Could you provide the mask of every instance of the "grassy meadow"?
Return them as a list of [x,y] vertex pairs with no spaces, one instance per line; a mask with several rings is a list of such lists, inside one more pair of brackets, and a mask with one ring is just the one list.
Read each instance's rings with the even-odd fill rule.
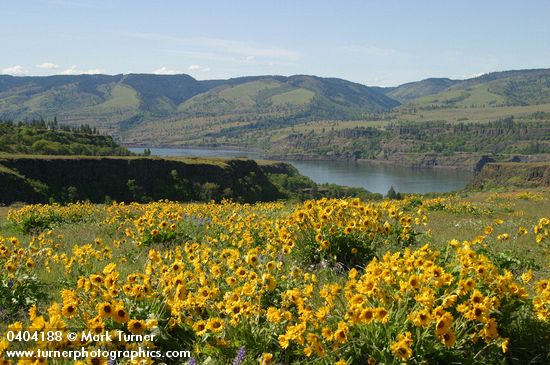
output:
[[[334,199],[250,204],[161,202],[101,205],[78,203],[66,205],[29,205],[0,208],[0,355],[6,365],[17,361],[7,357],[8,351],[20,349],[75,349],[134,350],[141,348],[191,351],[192,358],[134,358],[132,363],[246,364],[479,364],[547,364],[550,360],[550,220],[550,190],[539,189],[516,191],[456,193],[434,197],[410,195],[401,200],[363,201],[356,199]],[[153,334],[153,340],[123,342],[66,338],[69,332]],[[9,332],[59,332],[60,338],[54,341],[7,341]],[[107,359],[98,356],[78,363],[107,364]],[[18,363],[45,363],[47,359],[33,358]],[[117,363],[132,362],[128,359],[117,359]]]

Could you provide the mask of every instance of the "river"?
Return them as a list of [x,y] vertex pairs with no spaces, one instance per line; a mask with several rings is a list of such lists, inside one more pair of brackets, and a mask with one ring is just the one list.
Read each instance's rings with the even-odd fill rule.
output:
[[[423,193],[432,192],[446,192],[463,188],[472,177],[471,173],[459,170],[445,169],[416,168],[390,165],[384,165],[343,161],[285,161],[296,167],[301,174],[309,177],[317,183],[331,183],[356,187],[362,187],[372,192],[386,194],[392,185],[397,192]],[[253,152],[232,150],[187,148],[178,149],[172,148],[150,148],[152,155],[159,156],[190,156],[213,157],[246,157],[258,160],[262,155]],[[144,148],[130,148],[131,152],[142,153]]]

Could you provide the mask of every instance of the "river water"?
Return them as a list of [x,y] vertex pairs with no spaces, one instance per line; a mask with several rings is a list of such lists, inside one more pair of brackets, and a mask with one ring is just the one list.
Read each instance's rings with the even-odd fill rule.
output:
[[[463,188],[472,177],[471,173],[459,170],[443,169],[417,168],[388,165],[383,165],[342,161],[285,161],[296,167],[301,174],[309,177],[317,183],[329,183],[357,187],[362,187],[372,192],[386,194],[392,185],[397,192],[423,193],[432,192],[446,192]],[[258,160],[262,155],[253,152],[232,150],[185,148],[180,149],[170,148],[150,148],[153,156],[174,156],[223,157],[227,158],[236,157],[246,157]],[[131,152],[142,153],[144,148],[130,148]]]

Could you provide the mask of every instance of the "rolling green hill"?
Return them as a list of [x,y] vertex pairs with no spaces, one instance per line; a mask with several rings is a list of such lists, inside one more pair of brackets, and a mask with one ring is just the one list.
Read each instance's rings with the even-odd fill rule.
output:
[[422,81],[407,83],[394,88],[386,88],[386,94],[394,99],[399,101],[402,103],[419,98],[423,96],[435,94],[443,91],[457,82],[457,81],[446,78],[429,78]]
[[550,69],[536,69],[534,70],[526,70],[495,72],[464,80],[436,79],[429,79],[405,84],[395,88],[388,88],[384,90],[387,95],[401,102],[425,109],[463,107],[476,108],[511,106],[523,106],[550,103]]
[[90,75],[31,77],[0,76],[0,118],[13,120],[48,119],[55,117],[61,122],[75,125],[86,123],[115,134],[121,134],[139,124],[173,118],[183,119],[206,116],[220,118],[239,115],[258,120],[261,115],[268,118],[298,118],[327,117],[345,119],[356,118],[368,113],[383,111],[395,107],[399,103],[380,92],[362,85],[343,80],[300,75],[291,77],[273,76],[244,77],[226,80],[199,81],[187,75],[166,75],[130,74],[126,75]]
[[47,123],[43,121],[34,121],[31,123],[19,123],[5,122],[0,120],[0,157],[9,154],[30,154],[53,155],[76,155],[99,156],[128,156],[132,154],[129,150],[115,142],[111,136],[103,135],[99,134],[96,130],[86,125],[78,127],[58,126],[57,123]]
[[[20,121],[36,119],[52,120],[55,116],[60,123],[75,126],[87,124],[115,137],[126,144],[143,146],[160,145],[180,146],[185,145],[250,147],[278,154],[289,136],[313,133],[321,136],[314,144],[326,153],[337,149],[330,137],[336,132],[351,136],[353,127],[384,128],[390,123],[444,122],[485,123],[515,116],[517,121],[528,121],[540,114],[544,123],[550,120],[550,69],[496,72],[465,80],[453,80],[445,78],[431,78],[390,88],[370,87],[340,79],[304,75],[284,76],[251,76],[220,80],[197,80],[187,75],[154,75],[148,74],[29,77],[0,76],[0,119]],[[351,150],[363,151],[369,149],[353,137],[356,146]],[[308,152],[304,144],[299,152]],[[322,142],[327,146],[317,146]]]

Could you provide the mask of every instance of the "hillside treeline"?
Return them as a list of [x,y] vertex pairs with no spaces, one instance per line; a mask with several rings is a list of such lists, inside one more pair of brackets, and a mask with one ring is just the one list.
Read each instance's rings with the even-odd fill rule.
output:
[[34,120],[30,122],[22,122],[0,121],[0,152],[15,154],[69,155],[108,156],[124,156],[133,155],[130,151],[116,143],[111,136],[103,135],[87,124],[75,127],[64,125],[59,125],[56,120],[47,122],[43,120]]
[[293,153],[300,153],[316,155],[343,156],[371,159],[387,156],[397,153],[436,153],[446,155],[452,155],[456,153],[511,154],[533,154],[550,153],[550,124],[546,121],[517,121],[510,117],[487,123],[451,123],[443,121],[436,121],[412,123],[392,123],[383,128],[365,127],[311,131],[303,133],[293,133],[289,135],[281,146]]

